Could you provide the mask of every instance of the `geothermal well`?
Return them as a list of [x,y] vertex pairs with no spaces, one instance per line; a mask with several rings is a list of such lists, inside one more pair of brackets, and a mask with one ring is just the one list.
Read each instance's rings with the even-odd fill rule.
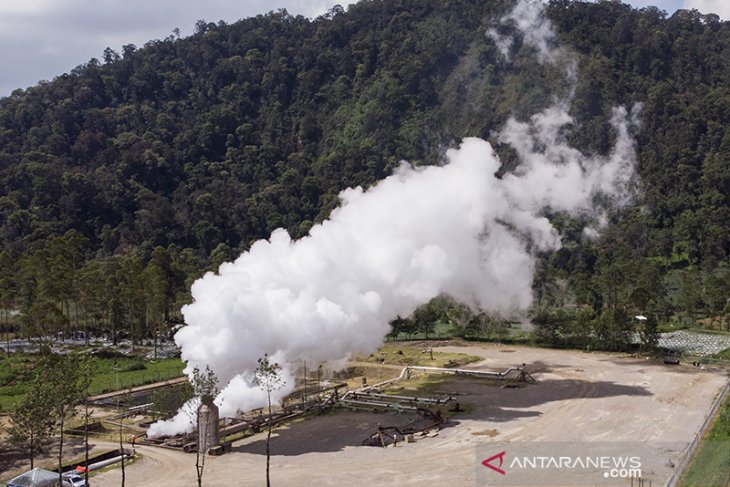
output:
[[201,404],[198,409],[198,444],[201,452],[206,453],[211,449],[220,445],[219,408],[213,403],[213,397],[209,396],[202,397]]
[[397,376],[381,382],[341,392],[349,387],[347,383],[318,380],[314,383],[305,381],[297,387],[269,416],[262,408],[246,412],[221,424],[218,408],[211,397],[204,397],[198,409],[198,433],[156,438],[147,438],[139,443],[181,449],[187,452],[197,451],[217,455],[223,453],[232,441],[268,428],[269,424],[274,425],[307,415],[321,413],[337,407],[368,412],[393,412],[399,414],[411,415],[411,419],[405,423],[379,425],[378,429],[363,440],[362,445],[385,446],[396,439],[408,439],[416,434],[425,434],[431,431],[438,431],[445,419],[441,411],[458,412],[462,409],[454,396],[440,394],[436,397],[402,392],[397,394],[386,388],[408,381],[413,373],[466,376],[502,382],[501,387],[508,388],[520,383],[530,383],[536,381],[524,367],[510,368],[500,372],[469,369],[413,366],[405,366]]

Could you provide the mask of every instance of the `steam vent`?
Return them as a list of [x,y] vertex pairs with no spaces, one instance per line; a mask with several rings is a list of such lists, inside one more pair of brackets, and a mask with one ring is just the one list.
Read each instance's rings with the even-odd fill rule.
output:
[[202,398],[202,402],[198,410],[198,429],[200,452],[207,453],[213,447],[219,446],[220,442],[219,427],[219,410],[213,401],[214,397],[206,396]]

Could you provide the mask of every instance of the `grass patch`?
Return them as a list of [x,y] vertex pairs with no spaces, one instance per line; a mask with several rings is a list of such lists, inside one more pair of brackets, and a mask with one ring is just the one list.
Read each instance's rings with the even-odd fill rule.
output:
[[431,333],[400,333],[396,335],[389,335],[385,338],[387,342],[403,342],[437,340],[445,340],[460,339],[472,342],[518,343],[525,344],[532,343],[534,339],[532,332],[524,331],[519,323],[510,323],[507,329],[501,334],[494,332],[464,335],[464,330],[457,325],[448,323],[438,322]]
[[112,359],[99,360],[94,376],[92,380],[89,393],[93,395],[160,381],[181,376],[185,364],[178,358],[160,359],[156,361],[142,362],[138,359],[117,359],[118,372],[114,369],[115,365]]
[[431,346],[420,346],[408,343],[389,343],[384,345],[375,353],[367,357],[359,357],[359,360],[375,363],[382,363],[387,364],[408,366],[406,365],[444,367],[459,367],[471,363],[477,362],[482,359],[476,356],[459,353],[449,353],[436,351],[430,352]]
[[[89,395],[94,395],[173,378],[181,376],[184,365],[179,358],[171,358],[154,361],[143,361],[137,358],[128,358],[97,358],[94,362],[95,367],[89,391]],[[39,359],[39,355],[27,354],[14,354],[0,358],[0,411],[5,412],[11,411],[22,399],[27,392],[32,376],[34,366]]]
[[695,333],[708,335],[725,336],[729,336],[730,334],[728,331],[722,330],[717,330],[702,328],[695,327],[691,328],[688,328],[686,331]]
[[[388,386],[384,393],[397,395],[438,397],[451,396],[461,403],[462,411],[470,409],[470,397],[478,391],[483,391],[490,387],[499,388],[507,382],[495,379],[480,377],[475,377],[444,374],[414,373],[410,379],[398,382]],[[464,391],[469,391],[468,395],[464,395]]]
[[683,330],[687,330],[689,328],[689,324],[686,324],[678,322],[665,322],[657,324],[657,331],[660,333],[665,333]]
[[499,434],[498,430],[494,429],[490,429],[476,432],[472,432],[472,435],[477,436],[486,436],[491,438],[492,437],[498,436]]
[[724,360],[730,360],[730,348],[729,348],[713,355],[712,354],[712,358],[714,358]]
[[730,484],[730,395],[725,400],[713,424],[699,446],[689,465],[678,483],[679,487],[725,487]]
[[4,355],[0,357],[0,411],[9,411],[15,407],[26,393],[32,377],[33,368],[37,358],[31,355],[19,354],[11,354],[9,357]]

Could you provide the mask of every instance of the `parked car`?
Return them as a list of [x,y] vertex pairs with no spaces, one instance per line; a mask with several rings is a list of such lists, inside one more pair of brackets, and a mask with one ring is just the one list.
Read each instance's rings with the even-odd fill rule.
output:
[[62,487],[86,487],[87,485],[85,481],[84,477],[80,476],[76,473],[64,476],[62,483]]

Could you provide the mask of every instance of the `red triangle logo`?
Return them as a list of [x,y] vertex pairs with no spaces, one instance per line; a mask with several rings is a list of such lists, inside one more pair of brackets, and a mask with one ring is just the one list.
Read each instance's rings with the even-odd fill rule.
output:
[[[500,468],[503,464],[503,458],[506,453],[507,452],[503,451],[489,458],[485,459],[482,463],[485,467],[489,468],[502,475],[506,475],[506,472]],[[499,460],[499,466],[495,466],[490,463],[498,458]]]

